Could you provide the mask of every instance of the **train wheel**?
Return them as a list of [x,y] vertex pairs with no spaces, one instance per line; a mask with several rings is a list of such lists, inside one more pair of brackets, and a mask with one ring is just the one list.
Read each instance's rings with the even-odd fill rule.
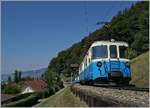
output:
[[129,85],[129,81],[127,81],[123,82],[124,85],[127,86]]
[[81,86],[82,85],[85,85],[87,83],[84,81],[80,81]]
[[89,85],[93,85],[94,83],[93,79],[92,81],[91,79],[89,82]]
[[83,85],[83,81],[80,81],[80,84]]

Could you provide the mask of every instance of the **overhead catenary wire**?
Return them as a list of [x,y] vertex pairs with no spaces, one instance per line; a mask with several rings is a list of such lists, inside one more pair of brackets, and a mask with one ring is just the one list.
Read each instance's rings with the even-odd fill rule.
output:
[[102,20],[96,23],[96,25],[105,24],[109,23],[110,22],[106,21],[106,19],[114,7],[114,5],[113,5],[109,8],[108,8],[102,18],[101,17]]
[[[109,14],[111,13],[114,7],[117,7],[115,5],[111,5],[110,9],[109,7],[102,19],[102,21],[96,23],[96,25],[103,25],[103,27],[104,27],[108,30],[108,34],[109,40],[112,38],[111,33],[110,25],[110,21],[108,21]],[[122,4],[121,2],[119,5],[119,9],[122,5]],[[106,38],[107,38],[107,37],[106,36]]]
[[[106,19],[110,16],[109,15],[112,11],[115,6],[113,5],[111,5],[110,8],[108,8],[102,18],[101,17],[102,21],[101,19],[100,21],[96,23],[96,25],[105,24],[105,25],[109,24],[109,21]],[[89,28],[89,22],[88,11],[87,6],[88,8],[88,3],[86,0],[84,3],[84,12],[85,20],[84,18],[85,22],[85,30],[87,34],[90,33]],[[119,9],[122,5],[122,4],[121,2],[119,5]]]
[[[112,5],[111,7],[107,9],[103,17],[101,19],[103,20],[100,20],[100,21],[95,24],[97,25],[104,24],[108,24],[109,23],[108,19],[107,19],[114,8],[114,7],[117,7],[115,5]],[[120,3],[119,6],[117,6],[118,7],[120,8],[120,6],[121,8],[123,3]]]
[[[85,20],[85,24],[86,28],[85,26],[86,33],[89,33],[89,22],[88,15],[87,4],[88,6],[87,1],[85,1],[84,4],[84,12]],[[107,20],[106,22],[106,17],[108,16],[110,12],[113,8],[113,4],[110,8],[111,9],[107,8],[109,9],[105,12],[105,14],[102,19],[102,20],[101,22],[100,20],[101,24],[104,24],[108,22]],[[96,25],[99,25],[100,24],[98,21],[99,24]]]

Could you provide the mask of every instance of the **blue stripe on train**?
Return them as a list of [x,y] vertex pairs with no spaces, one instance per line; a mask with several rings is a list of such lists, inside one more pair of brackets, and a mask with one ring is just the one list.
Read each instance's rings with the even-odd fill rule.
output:
[[112,72],[117,71],[121,71],[121,74],[122,72],[124,78],[130,78],[131,76],[131,71],[130,67],[126,67],[126,61],[110,61],[104,62],[103,60],[102,65],[99,69],[97,66],[97,62],[93,62],[81,73],[79,77],[80,79],[80,81],[85,80],[95,80],[96,78],[100,78],[104,77],[102,78],[106,77],[106,78],[108,77],[108,73],[111,71]]

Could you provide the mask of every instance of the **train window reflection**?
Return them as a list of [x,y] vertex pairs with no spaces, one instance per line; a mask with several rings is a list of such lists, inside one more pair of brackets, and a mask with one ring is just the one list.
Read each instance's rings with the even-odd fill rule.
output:
[[117,49],[116,45],[111,45],[110,48],[110,58],[117,58]]
[[107,58],[108,54],[107,50],[107,46],[105,45],[101,46],[96,46],[92,48],[92,54],[93,52],[92,56],[93,54],[92,58],[94,59],[99,58]]

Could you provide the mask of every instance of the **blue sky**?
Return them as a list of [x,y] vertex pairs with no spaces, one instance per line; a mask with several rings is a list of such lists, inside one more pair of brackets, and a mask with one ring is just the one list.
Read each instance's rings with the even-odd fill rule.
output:
[[[99,21],[110,21],[113,16],[116,15],[119,10],[123,10],[124,8],[128,8],[137,1],[132,1],[120,2],[122,1],[114,2],[107,1],[105,2],[100,1],[94,2],[54,2],[32,2],[22,2],[16,1],[18,2],[12,2],[8,1],[6,2],[2,2],[1,6],[2,18],[1,16],[2,22],[2,35],[1,39],[2,41],[2,74],[12,73],[15,69],[19,69],[23,71],[32,70],[47,67],[51,59],[56,56],[58,52],[64,49],[68,48],[73,44],[79,41],[83,38],[88,35],[88,33],[93,31],[100,27],[95,25]],[[87,11],[87,14],[84,12]]]

